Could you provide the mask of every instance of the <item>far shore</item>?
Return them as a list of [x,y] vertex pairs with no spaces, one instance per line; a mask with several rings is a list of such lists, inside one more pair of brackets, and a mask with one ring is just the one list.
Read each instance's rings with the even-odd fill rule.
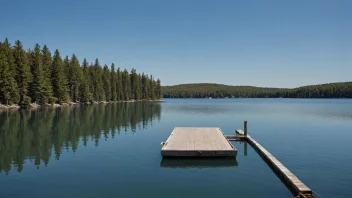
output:
[[12,110],[29,109],[48,108],[54,108],[72,106],[82,105],[101,104],[121,103],[125,103],[144,102],[163,102],[165,101],[161,99],[153,100],[149,99],[151,100],[138,100],[118,101],[96,101],[83,103],[79,102],[72,102],[57,104],[47,104],[49,103],[43,104],[41,105],[36,103],[32,103],[27,105],[17,105],[19,104],[5,105],[0,103],[0,111]]

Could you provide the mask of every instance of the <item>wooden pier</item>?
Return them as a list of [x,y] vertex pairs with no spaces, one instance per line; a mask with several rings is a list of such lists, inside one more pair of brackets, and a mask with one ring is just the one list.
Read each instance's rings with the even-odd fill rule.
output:
[[161,155],[165,157],[176,157],[178,156],[187,157],[234,157],[237,155],[237,151],[227,139],[220,129],[221,128],[203,128],[181,127],[176,127],[173,131],[168,139],[165,143],[162,143]]
[[262,158],[272,169],[286,185],[289,188],[296,198],[315,198],[313,191],[309,188],[290,171],[268,151],[247,133],[247,120],[244,123],[244,131],[240,130],[236,130],[236,135],[229,135],[225,136],[222,132],[220,128],[202,128],[180,127],[175,128],[166,142],[162,144],[161,155],[165,157],[226,157],[231,156],[235,157],[237,155],[237,151],[229,141],[244,141],[249,143],[258,153]]
[[247,121],[245,121],[244,125],[245,131],[240,130],[236,130],[237,135],[233,136],[226,136],[226,138],[230,141],[244,141],[249,143],[258,153],[262,158],[275,172],[280,178],[290,189],[293,193],[295,197],[296,198],[313,198],[315,197],[311,189],[309,188],[290,171],[267,150],[255,140],[250,136],[247,133]]

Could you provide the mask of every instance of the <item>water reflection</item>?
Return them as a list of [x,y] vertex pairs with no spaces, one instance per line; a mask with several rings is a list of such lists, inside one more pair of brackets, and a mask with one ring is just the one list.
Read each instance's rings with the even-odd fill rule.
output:
[[164,157],[160,163],[160,167],[165,168],[200,168],[198,169],[206,168],[210,168],[229,167],[236,168],[238,165],[237,159],[233,157],[225,158],[166,158]]
[[11,112],[0,112],[0,173],[4,171],[7,175],[11,169],[12,165],[16,166],[17,171],[21,172],[26,159],[30,159],[38,168],[42,162],[47,166],[52,155],[55,159],[59,160],[63,149],[72,149],[75,153],[79,144],[87,145],[92,139],[97,147],[101,138],[107,139],[109,136],[113,138],[123,132],[131,131],[133,133],[140,129],[146,128],[156,120],[160,120],[161,109],[161,105],[157,103],[120,103],[118,104],[107,104],[83,106],[79,107],[50,109],[30,110]]

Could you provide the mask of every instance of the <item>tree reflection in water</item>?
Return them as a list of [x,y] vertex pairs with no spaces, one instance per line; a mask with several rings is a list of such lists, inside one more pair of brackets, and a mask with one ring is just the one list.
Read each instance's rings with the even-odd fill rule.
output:
[[59,160],[63,149],[71,149],[75,152],[78,148],[79,142],[85,146],[89,143],[92,139],[97,147],[101,138],[107,139],[109,136],[113,138],[123,132],[131,131],[133,134],[138,130],[146,128],[156,120],[160,120],[161,108],[161,104],[150,102],[139,102],[135,103],[124,103],[91,105],[87,105],[78,107],[56,108],[58,109],[46,108],[35,110],[29,110],[0,112],[0,173],[4,172],[8,174],[13,164],[20,173],[23,169],[23,164],[27,158],[38,167],[43,162],[46,167],[52,157]]

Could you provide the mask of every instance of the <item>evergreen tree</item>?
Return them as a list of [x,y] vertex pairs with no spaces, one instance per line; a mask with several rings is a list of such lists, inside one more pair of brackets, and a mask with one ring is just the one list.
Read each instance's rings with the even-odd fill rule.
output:
[[111,68],[111,79],[110,77],[111,81],[110,79],[111,91],[111,99],[112,101],[116,101],[117,99],[117,89],[116,91],[117,85],[117,75],[115,71],[115,67],[114,63],[112,63]]
[[133,99],[137,99],[138,91],[138,79],[137,79],[138,77],[135,69],[132,69],[131,71],[130,78],[131,90],[132,90],[131,94],[131,98]]
[[81,84],[80,85],[80,91],[79,89],[80,97],[80,101],[83,102],[90,102],[88,101],[92,100],[92,95],[89,88],[89,84],[88,82],[90,78],[89,77],[88,67],[88,63],[86,59],[85,58],[82,64],[83,74],[83,79]]
[[146,100],[150,99],[150,85],[148,77],[148,75],[145,75],[143,72],[142,77],[142,98]]
[[102,78],[103,85],[105,96],[105,100],[107,101],[111,100],[111,87],[110,83],[111,81],[111,77],[110,72],[107,65],[105,64],[103,69],[103,73]]
[[151,74],[149,81],[150,93],[151,94],[149,94],[151,99],[154,100],[155,98],[155,87],[153,77]]
[[30,68],[28,58],[26,53],[21,42],[18,39],[15,43],[13,54],[14,58],[14,62],[16,66],[16,73],[15,78],[18,86],[19,94],[19,103],[22,104],[28,104],[31,102],[30,97],[26,94],[28,94],[28,86],[30,82],[31,78]]
[[93,96],[94,100],[99,101],[105,100],[105,95],[103,86],[102,81],[102,69],[101,67],[98,59],[96,59],[95,62],[94,67],[93,65],[92,73],[90,74],[92,82],[93,90]]
[[49,103],[54,103],[55,101],[55,99],[53,97],[53,92],[51,82],[51,70],[52,60],[51,53],[47,46],[45,45],[44,44],[42,51],[42,66],[44,74],[43,77],[43,91],[45,96],[48,100]]
[[63,61],[63,70],[65,75],[64,76],[65,80],[65,84],[66,90],[70,100],[72,100],[71,96],[72,96],[70,84],[71,80],[71,72],[70,74],[71,68],[70,68],[71,66],[70,61],[68,56],[65,56],[64,60]]
[[117,95],[117,100],[119,101],[123,100],[124,96],[123,97],[123,92],[122,77],[122,71],[121,73],[120,68],[118,68],[117,71],[117,85],[116,89]]
[[1,42],[0,45],[0,98],[0,103],[10,104],[19,102],[19,97],[18,88],[17,84],[15,80],[15,76],[16,68],[14,62],[13,53],[11,47],[11,46],[6,38],[3,44]]
[[122,80],[123,90],[123,100],[127,101],[130,100],[131,92],[130,81],[130,77],[128,72],[127,69],[124,69]]
[[63,64],[59,51],[56,49],[54,54],[53,61],[51,68],[51,74],[52,86],[54,91],[54,95],[57,99],[59,103],[67,102],[69,97],[68,98],[67,82],[65,76],[64,68]]
[[32,77],[32,80],[30,84],[30,95],[32,99],[32,101],[34,101],[40,104],[48,103],[48,99],[45,93],[44,86],[44,74],[42,66],[42,57],[41,50],[39,44],[36,44],[32,53],[31,51],[31,60],[30,65]]
[[137,85],[135,93],[136,91],[136,100],[141,100],[142,98],[142,77],[139,73],[137,76]]
[[81,83],[83,79],[83,75],[82,70],[80,67],[79,61],[78,60],[74,53],[71,58],[71,59],[68,70],[69,71],[68,82],[69,89],[70,91],[71,98],[75,103],[78,99],[79,101],[79,91],[80,83]]
[[160,99],[162,98],[162,94],[161,85],[160,79],[157,79],[157,84],[156,88],[157,92],[157,98]]
[[94,95],[94,87],[93,83],[94,85],[93,79],[94,71],[94,67],[93,63],[90,63],[89,67],[88,68],[88,75],[87,79],[90,81],[88,81],[90,93],[92,94],[92,100],[95,100]]

